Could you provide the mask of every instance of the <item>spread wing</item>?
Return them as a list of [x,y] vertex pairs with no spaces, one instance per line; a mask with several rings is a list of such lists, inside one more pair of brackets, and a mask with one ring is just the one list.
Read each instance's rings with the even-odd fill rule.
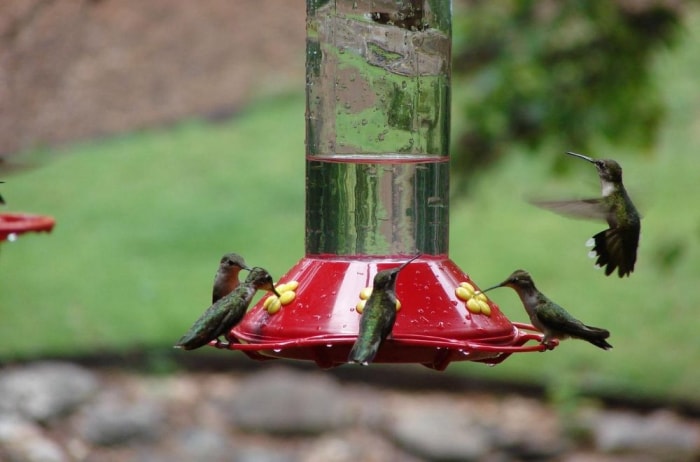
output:
[[601,220],[607,220],[609,214],[609,210],[604,204],[601,198],[593,198],[591,199],[554,201],[544,200],[529,200],[530,203],[538,207],[550,210],[561,215],[577,218]]

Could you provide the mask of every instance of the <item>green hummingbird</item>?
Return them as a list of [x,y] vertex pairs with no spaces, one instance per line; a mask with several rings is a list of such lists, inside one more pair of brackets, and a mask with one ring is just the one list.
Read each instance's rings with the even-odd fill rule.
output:
[[366,303],[360,319],[359,334],[351,350],[348,358],[349,362],[367,365],[373,360],[381,344],[392,331],[396,318],[396,306],[397,300],[395,289],[398,273],[410,263],[421,255],[418,255],[399,266],[394,268],[377,272],[373,280],[373,287],[372,292]]
[[218,340],[219,336],[224,335],[240,322],[244,316],[257,290],[263,289],[270,291],[279,296],[274,287],[272,276],[266,270],[254,266],[244,282],[238,285],[233,291],[226,295],[210,306],[185,334],[178,341],[174,347],[189,350],[198,348],[208,344],[212,340]]
[[239,284],[239,274],[241,269],[251,270],[245,263],[243,257],[235,253],[228,253],[221,258],[219,267],[216,273],[213,286],[212,303],[214,303],[235,289]]
[[609,228],[594,235],[585,245],[592,247],[591,256],[597,256],[596,266],[605,268],[606,276],[611,274],[617,269],[619,277],[629,276],[634,269],[636,260],[640,233],[640,216],[624,187],[622,179],[622,169],[616,161],[609,159],[594,159],[577,153],[567,152],[568,155],[583,159],[595,165],[600,179],[602,190],[602,197],[582,200],[548,201],[535,201],[534,204],[554,211],[561,214],[582,218],[601,219],[607,221]]
[[571,315],[563,308],[549,299],[537,289],[529,273],[523,270],[515,270],[506,280],[499,284],[482,291],[482,293],[501,287],[509,287],[515,290],[521,300],[528,315],[533,325],[544,334],[542,342],[548,349],[553,348],[552,339],[565,339],[570,337],[584,340],[600,348],[607,350],[613,348],[606,340],[610,334],[608,330],[586,325]]

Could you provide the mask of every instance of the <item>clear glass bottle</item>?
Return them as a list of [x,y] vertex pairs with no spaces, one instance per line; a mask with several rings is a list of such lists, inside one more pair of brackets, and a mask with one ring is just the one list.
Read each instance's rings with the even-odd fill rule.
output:
[[306,121],[306,255],[369,256],[447,255],[449,232],[449,165],[451,0],[307,0]]

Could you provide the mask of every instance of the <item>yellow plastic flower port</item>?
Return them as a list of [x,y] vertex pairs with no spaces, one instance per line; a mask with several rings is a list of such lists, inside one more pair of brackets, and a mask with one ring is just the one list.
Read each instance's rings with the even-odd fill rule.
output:
[[488,299],[486,295],[479,291],[478,293],[470,283],[466,282],[461,282],[458,287],[455,288],[455,294],[460,300],[465,301],[466,307],[468,311],[474,314],[483,314],[487,316],[491,316],[491,309],[488,303]]
[[[365,287],[360,291],[359,296],[360,300],[357,304],[355,308],[358,314],[362,314],[367,300],[368,300],[371,295],[373,287]],[[399,311],[401,308],[401,302],[397,298],[396,305],[396,311]]]
[[285,283],[281,283],[275,286],[276,291],[280,294],[279,297],[273,294],[272,294],[263,302],[263,308],[270,314],[274,314],[280,311],[281,307],[290,304],[296,297],[295,291],[299,285],[298,281],[290,281]]

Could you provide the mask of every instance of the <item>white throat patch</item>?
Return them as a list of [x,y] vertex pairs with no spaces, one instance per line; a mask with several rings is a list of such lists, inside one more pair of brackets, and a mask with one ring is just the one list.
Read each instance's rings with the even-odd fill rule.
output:
[[602,192],[602,196],[605,197],[615,192],[615,187],[614,183],[603,180],[601,180]]

